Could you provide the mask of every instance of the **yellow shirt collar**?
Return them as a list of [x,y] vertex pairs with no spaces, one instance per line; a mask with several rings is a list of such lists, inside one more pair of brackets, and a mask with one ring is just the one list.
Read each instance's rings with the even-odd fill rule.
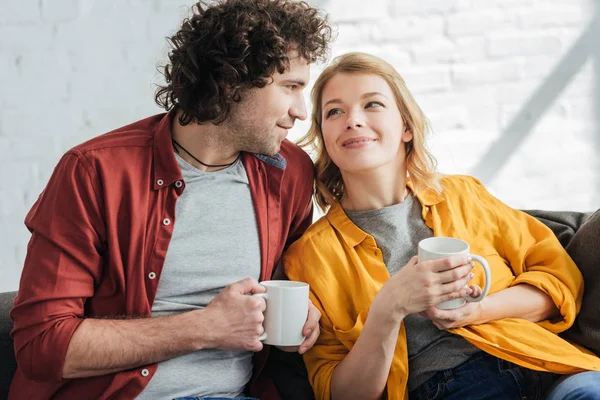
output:
[[[356,225],[348,218],[340,203],[336,201],[330,208],[327,213],[326,216],[331,225],[340,233],[346,243],[351,247],[353,247],[361,243],[367,238],[371,236]],[[438,204],[445,199],[433,190],[429,189],[416,195],[424,210],[423,217],[425,218],[429,207]],[[412,183],[408,180],[407,185],[414,194]]]

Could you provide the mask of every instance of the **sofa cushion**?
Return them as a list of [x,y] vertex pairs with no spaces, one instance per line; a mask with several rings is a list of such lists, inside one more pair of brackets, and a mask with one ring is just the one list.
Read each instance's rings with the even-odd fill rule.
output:
[[593,351],[600,357],[600,237],[600,210],[583,224],[570,241],[566,249],[579,268],[584,278],[584,293],[581,310],[573,326],[561,336]]
[[16,363],[13,343],[9,335],[13,325],[12,321],[10,320],[9,313],[13,305],[14,299],[16,296],[16,292],[9,292],[5,293],[0,293],[0,360],[2,360],[0,363],[0,399],[6,399],[8,396],[8,390],[13,376],[16,369]]

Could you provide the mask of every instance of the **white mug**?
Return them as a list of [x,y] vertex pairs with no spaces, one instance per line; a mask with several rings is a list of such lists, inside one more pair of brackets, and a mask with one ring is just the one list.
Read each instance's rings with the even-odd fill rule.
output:
[[273,280],[260,282],[267,289],[266,293],[252,294],[255,296],[260,296],[265,298],[267,305],[266,310],[264,314],[265,318],[263,324],[265,331],[258,339],[269,345],[284,346],[299,346],[305,339],[302,333],[303,328],[306,322],[308,314],[309,296],[309,284],[301,282],[282,280]]
[[419,261],[434,260],[444,258],[455,255],[464,254],[479,262],[484,269],[485,277],[485,283],[481,295],[475,298],[469,296],[443,302],[436,306],[441,309],[454,309],[463,306],[467,301],[472,302],[479,302],[488,294],[491,282],[491,273],[488,262],[481,256],[470,254],[470,248],[468,243],[459,239],[447,237],[432,237],[420,241],[418,247],[418,257]]

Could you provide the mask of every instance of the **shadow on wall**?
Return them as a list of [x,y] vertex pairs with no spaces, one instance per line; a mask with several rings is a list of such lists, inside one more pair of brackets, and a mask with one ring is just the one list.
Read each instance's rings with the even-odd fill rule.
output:
[[[538,119],[547,111],[549,107],[588,60],[594,63],[596,94],[594,105],[597,132],[595,145],[597,150],[597,154],[600,154],[600,47],[597,42],[600,35],[600,0],[594,1],[595,9],[595,16],[571,48],[554,69],[544,80],[504,130],[497,141],[491,145],[487,153],[481,157],[477,165],[472,169],[471,174],[476,175],[487,185],[491,184],[510,156],[527,137],[531,132]],[[600,187],[600,179],[596,184]]]

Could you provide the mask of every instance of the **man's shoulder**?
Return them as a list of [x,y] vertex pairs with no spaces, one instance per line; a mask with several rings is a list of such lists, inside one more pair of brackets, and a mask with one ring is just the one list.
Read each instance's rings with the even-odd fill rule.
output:
[[309,155],[301,148],[296,144],[286,139],[281,143],[280,153],[287,161],[286,169],[289,168],[296,169],[302,171],[311,171],[312,175],[313,164],[311,159]]
[[94,151],[116,149],[130,147],[151,147],[153,143],[154,133],[165,115],[164,113],[152,116],[126,125],[95,137],[72,148],[69,152],[81,154],[87,154]]

